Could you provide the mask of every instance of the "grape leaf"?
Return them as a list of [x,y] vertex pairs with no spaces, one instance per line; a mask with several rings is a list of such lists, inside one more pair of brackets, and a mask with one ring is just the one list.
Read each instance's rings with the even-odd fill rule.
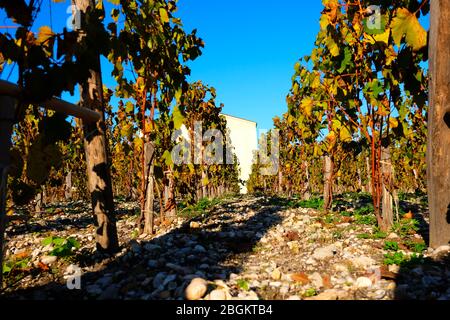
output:
[[396,11],[395,16],[392,21],[391,26],[393,38],[396,45],[400,46],[402,40],[404,35],[406,35],[405,39],[407,44],[412,47],[414,51],[419,50],[426,46],[427,42],[427,33],[423,27],[420,24],[416,16],[410,12],[405,8],[401,8]]

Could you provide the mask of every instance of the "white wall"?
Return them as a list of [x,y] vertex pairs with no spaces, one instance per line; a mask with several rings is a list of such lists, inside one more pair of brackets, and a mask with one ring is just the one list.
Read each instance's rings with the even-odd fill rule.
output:
[[[235,117],[224,114],[221,114],[226,118],[227,124],[227,128],[229,129],[231,142],[234,148],[234,152],[238,159],[240,167],[240,179],[246,181],[250,176],[253,158],[253,151],[257,149],[257,123],[255,122]],[[241,193],[247,193],[247,189],[244,185],[241,189]]]

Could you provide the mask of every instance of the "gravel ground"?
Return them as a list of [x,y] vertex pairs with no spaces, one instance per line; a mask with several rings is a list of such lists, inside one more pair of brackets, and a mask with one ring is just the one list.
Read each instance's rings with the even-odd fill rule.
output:
[[[138,236],[135,227],[137,203],[118,203],[118,231],[122,250],[111,258],[96,251],[93,238],[94,230],[87,203],[79,202],[53,205],[56,210],[50,210],[25,222],[14,220],[10,222],[7,231],[7,245],[6,262],[16,263],[7,276],[8,287],[1,293],[0,297],[10,299],[201,299],[221,300],[242,299],[336,300],[450,299],[450,247],[446,246],[434,250],[426,249],[421,256],[415,255],[405,243],[423,243],[421,233],[410,232],[406,236],[391,233],[377,239],[373,225],[356,223],[351,216],[335,214],[331,217],[313,209],[288,208],[278,201],[265,197],[241,197],[223,201],[206,213],[191,219],[180,217],[170,225],[157,225],[155,236]],[[74,237],[81,246],[65,257],[52,256],[55,244],[45,245],[41,242],[50,236],[63,238]],[[385,255],[395,253],[403,258],[403,263],[386,265]],[[399,248],[386,248],[386,242],[397,243]],[[76,287],[79,278],[80,289],[69,289],[67,283]]]

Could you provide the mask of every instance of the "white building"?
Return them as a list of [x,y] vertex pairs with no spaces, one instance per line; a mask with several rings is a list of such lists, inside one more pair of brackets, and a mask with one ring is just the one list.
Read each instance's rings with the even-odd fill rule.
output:
[[[247,181],[251,173],[252,168],[253,156],[254,151],[257,150],[257,123],[252,121],[232,116],[226,114],[222,114],[226,119],[227,123],[227,127],[229,130],[231,143],[234,149],[234,152],[238,158],[240,170],[240,180]],[[245,185],[241,187],[241,193],[247,193],[247,189]]]

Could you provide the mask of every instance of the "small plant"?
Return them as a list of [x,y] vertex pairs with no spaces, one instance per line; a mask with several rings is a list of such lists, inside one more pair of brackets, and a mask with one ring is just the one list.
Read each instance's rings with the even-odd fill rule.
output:
[[135,239],[139,236],[139,231],[136,229],[134,229],[131,235],[132,238]]
[[22,270],[27,269],[30,258],[23,258],[25,259],[14,260],[10,260],[3,262],[2,273],[5,275],[7,275],[14,271],[18,271]]
[[306,290],[304,294],[305,297],[311,297],[317,295],[317,292],[315,288],[310,288]]
[[387,237],[387,234],[384,232],[380,231],[376,231],[373,235],[373,238],[376,239],[383,239]]
[[298,201],[298,206],[303,208],[307,208],[318,209],[322,208],[324,203],[323,199],[319,198],[313,198],[309,200],[303,200],[299,202]]
[[72,255],[73,253],[73,248],[77,249],[80,247],[80,243],[74,238],[66,238],[68,239],[61,238],[57,238],[59,237],[54,238],[51,236],[46,238],[42,241],[42,245],[45,246],[49,245],[53,245],[53,249],[50,253],[50,255],[60,257],[68,257]]
[[340,212],[341,215],[345,217],[351,217],[353,214],[351,212],[345,211]]
[[244,290],[247,291],[250,289],[248,281],[244,279],[240,279],[238,280],[237,281],[237,285],[239,288]]
[[201,198],[195,205],[187,206],[181,206],[182,210],[180,212],[181,215],[186,217],[191,218],[197,217],[205,213],[209,210],[213,208],[215,206],[221,203],[221,199],[217,198],[212,199],[206,198]]
[[333,238],[338,239],[342,239],[343,237],[343,236],[342,232],[338,231],[335,231],[333,234]]
[[362,207],[355,210],[354,214],[355,222],[358,224],[371,225],[375,225],[376,223],[376,218],[374,214],[372,213],[374,212],[373,205],[369,205]]
[[412,251],[416,253],[421,253],[427,249],[427,247],[425,243],[423,242],[405,241],[405,245]]
[[255,253],[261,252],[263,249],[263,247],[261,245],[257,244],[252,248],[252,251]]
[[371,204],[370,204],[363,207],[356,209],[354,213],[356,214],[354,215],[368,215],[373,213],[374,211],[373,205]]
[[419,221],[415,219],[401,219],[401,220],[393,224],[392,231],[396,233],[401,237],[404,237],[411,234],[415,234],[419,229]]
[[403,254],[403,252],[399,251],[397,251],[397,252],[385,254],[384,256],[385,258],[383,262],[386,265],[400,265],[404,262],[408,260],[408,257]]
[[358,233],[357,238],[362,239],[369,239],[371,236],[367,233],[361,233],[363,234],[359,234]]
[[384,248],[386,250],[394,251],[398,251],[399,247],[398,243],[394,241],[385,241]]
[[327,215],[326,217],[325,215],[324,221],[325,223],[330,224],[331,224],[336,221],[336,217],[332,215]]

